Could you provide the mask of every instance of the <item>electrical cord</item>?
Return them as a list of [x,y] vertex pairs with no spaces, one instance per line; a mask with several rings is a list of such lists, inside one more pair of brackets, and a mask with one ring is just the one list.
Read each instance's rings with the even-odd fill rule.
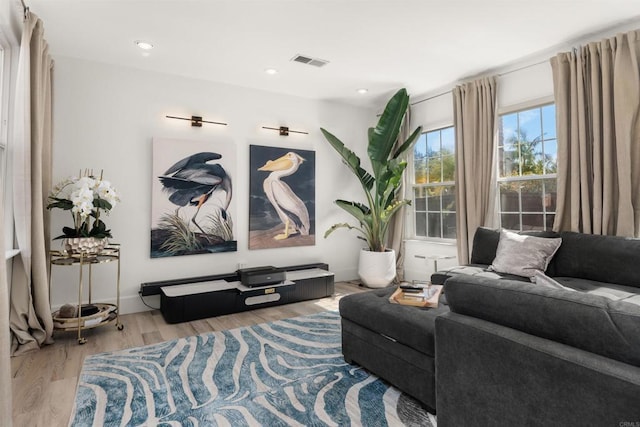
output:
[[143,304],[149,308],[150,308],[154,310],[160,310],[159,306],[158,308],[157,308],[150,305],[146,303],[143,296],[141,291],[138,292],[138,293]]

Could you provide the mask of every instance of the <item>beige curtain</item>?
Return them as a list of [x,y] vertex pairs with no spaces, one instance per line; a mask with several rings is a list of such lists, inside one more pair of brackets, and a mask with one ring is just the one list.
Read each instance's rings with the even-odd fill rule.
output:
[[[12,422],[12,375],[10,358],[11,344],[11,338],[9,326],[9,297],[7,277],[6,261],[2,260],[0,264],[0,348],[0,425],[5,426],[11,426]],[[5,254],[4,220],[3,216],[4,210],[0,208],[0,254]]]
[[454,105],[454,123],[456,139],[456,175],[455,180],[458,263],[463,264],[468,263],[475,231],[480,226],[494,226],[495,218],[495,185],[496,179],[495,154],[496,150],[495,138],[497,90],[495,77],[488,77],[456,86],[453,91]]
[[[405,216],[406,210],[403,206],[391,220],[389,224],[386,246],[396,252],[396,275],[394,282],[398,283],[404,281],[404,272],[405,250],[404,244],[405,232]],[[409,106],[405,115],[403,124],[398,137],[396,147],[408,139],[411,134],[411,107]],[[398,190],[397,198],[401,200],[407,198],[406,190],[409,186],[408,176],[405,170],[403,176],[401,185]]]
[[13,262],[10,301],[10,325],[12,336],[12,353],[16,355],[51,342],[53,328],[49,298],[47,253],[49,244],[49,223],[45,205],[51,187],[52,81],[52,61],[48,53],[48,46],[43,37],[43,23],[34,13],[27,13],[24,24],[18,66],[13,151],[13,184],[15,235],[20,254]]
[[557,120],[558,162],[558,185],[557,206],[554,230],[566,230],[605,235],[639,236],[640,222],[640,31],[634,31],[582,47],[572,52],[561,53],[551,59]]

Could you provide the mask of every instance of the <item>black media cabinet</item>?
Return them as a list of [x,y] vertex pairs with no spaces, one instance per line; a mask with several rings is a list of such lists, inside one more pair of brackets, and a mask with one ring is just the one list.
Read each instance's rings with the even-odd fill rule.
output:
[[283,283],[260,287],[247,287],[242,285],[236,272],[226,275],[206,276],[175,281],[157,282],[143,284],[141,292],[152,289],[160,283],[161,309],[163,316],[168,323],[177,323],[245,311],[253,309],[274,306],[311,299],[315,299],[333,295],[335,291],[333,273],[328,271],[328,264],[309,264],[296,266],[286,267],[286,279]]

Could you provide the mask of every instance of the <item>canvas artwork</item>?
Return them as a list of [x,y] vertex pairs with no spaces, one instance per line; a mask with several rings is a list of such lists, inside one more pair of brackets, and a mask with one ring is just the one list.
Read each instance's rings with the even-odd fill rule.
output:
[[234,213],[232,178],[235,172],[236,161],[235,147],[227,142],[221,143],[162,138],[153,138],[152,210],[151,227],[151,258],[174,256],[236,251],[237,243],[234,239],[233,217]]
[[315,151],[251,145],[250,156],[249,249],[260,249],[315,245]]

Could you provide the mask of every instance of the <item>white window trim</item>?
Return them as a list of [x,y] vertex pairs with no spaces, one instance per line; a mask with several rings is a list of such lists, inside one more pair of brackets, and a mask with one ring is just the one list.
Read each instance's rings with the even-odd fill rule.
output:
[[536,108],[544,107],[555,103],[554,95],[547,96],[538,98],[520,103],[502,107],[498,108],[497,116],[498,120],[500,116],[513,113],[531,109]]
[[2,74],[2,89],[0,93],[0,143],[5,148],[4,185],[0,197],[1,206],[4,211],[5,258],[9,259],[18,253],[16,249],[12,249],[14,236],[13,224],[12,181],[12,148],[10,143],[13,131],[12,121],[15,90],[14,84],[16,80],[20,38],[19,29],[23,28],[21,22],[22,7],[16,7],[12,4],[7,8],[9,13],[0,15],[0,45],[3,49]]
[[10,67],[10,51],[7,47],[0,32],[0,66],[2,66],[2,70],[0,70],[0,76],[2,76],[2,81],[0,81],[0,146],[3,150],[4,154],[0,160],[1,161],[0,170],[4,175],[1,180],[4,184],[4,188],[0,189],[0,203],[3,207],[7,207],[6,199],[9,176],[7,170],[9,164],[8,160],[8,141],[9,101],[10,79],[11,68]]

